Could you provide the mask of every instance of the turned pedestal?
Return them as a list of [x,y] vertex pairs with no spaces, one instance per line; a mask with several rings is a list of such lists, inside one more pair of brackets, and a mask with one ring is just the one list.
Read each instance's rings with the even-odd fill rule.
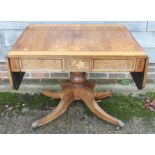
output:
[[108,114],[102,109],[99,106],[95,100],[102,99],[108,97],[112,95],[111,91],[103,92],[94,92],[93,89],[95,87],[95,83],[91,82],[88,82],[86,79],[86,73],[84,72],[71,72],[70,75],[70,81],[61,83],[61,91],[59,92],[45,90],[41,93],[44,95],[55,99],[61,99],[59,104],[58,105],[51,113],[44,117],[34,122],[32,125],[33,128],[45,125],[58,117],[65,112],[72,102],[72,101],[77,100],[82,100],[86,105],[89,109],[90,111],[103,120],[104,120],[115,125],[117,125],[123,127],[124,125],[124,123]]

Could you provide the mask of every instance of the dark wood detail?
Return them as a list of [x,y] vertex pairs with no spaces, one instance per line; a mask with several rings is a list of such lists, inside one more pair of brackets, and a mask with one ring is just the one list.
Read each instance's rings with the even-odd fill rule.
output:
[[138,89],[140,90],[144,88],[146,84],[147,76],[148,62],[149,61],[148,58],[145,60],[144,70],[141,72],[130,72],[131,75]]
[[144,76],[144,72],[131,72],[131,75],[136,85],[139,90],[143,89],[143,84]]
[[22,81],[23,77],[25,73],[26,72],[11,72],[12,82],[12,88],[16,90],[18,90],[19,87]]

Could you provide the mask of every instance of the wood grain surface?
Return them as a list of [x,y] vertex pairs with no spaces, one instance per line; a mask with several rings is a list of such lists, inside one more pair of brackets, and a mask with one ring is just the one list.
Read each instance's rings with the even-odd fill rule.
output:
[[52,24],[48,25],[32,25],[28,26],[21,36],[17,41],[11,50],[8,56],[20,56],[27,55],[25,56],[34,55],[40,55],[57,56],[55,55],[62,56],[79,56],[83,55],[90,56],[110,56],[108,55],[115,56],[140,56],[145,57],[146,55],[143,50],[128,31],[125,27],[117,25],[111,25],[79,24],[70,25],[66,24],[58,24],[56,25]]
[[[17,72],[38,71],[63,72],[126,72],[130,72],[139,90],[140,89],[144,88],[146,81],[147,74],[146,73],[148,62],[148,58],[146,54],[137,42],[124,26],[115,25],[77,24],[49,24],[41,25],[37,24],[28,26],[16,42],[8,54],[8,66],[10,74],[8,75],[16,75],[17,78]],[[15,77],[14,80],[17,81]],[[20,82],[22,79],[20,77]],[[12,88],[14,84],[12,83]]]

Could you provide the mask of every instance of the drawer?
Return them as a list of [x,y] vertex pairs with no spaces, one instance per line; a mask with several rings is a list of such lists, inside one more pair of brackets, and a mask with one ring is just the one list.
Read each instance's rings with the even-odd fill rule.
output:
[[13,72],[20,72],[21,70],[20,71],[20,66],[19,59],[17,58],[9,58],[10,70]]
[[144,70],[146,60],[144,59],[136,59],[136,64],[135,71],[138,72],[143,72]]
[[133,59],[109,59],[109,60],[107,59],[103,60],[105,59],[100,60],[102,59],[97,59],[93,61],[93,71],[134,71],[135,65],[135,60]]
[[33,71],[42,71],[40,70],[47,71],[62,71],[63,69],[63,63],[61,59],[21,59],[21,70],[24,71],[28,71],[26,70]]
[[67,71],[91,71],[92,65],[92,61],[89,59],[66,59],[65,68]]

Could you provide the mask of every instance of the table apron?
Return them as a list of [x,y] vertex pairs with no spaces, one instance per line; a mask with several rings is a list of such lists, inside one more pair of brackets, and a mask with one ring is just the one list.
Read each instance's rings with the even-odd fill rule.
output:
[[146,60],[145,58],[116,58],[112,57],[102,58],[56,58],[18,58],[12,57],[14,58],[9,58],[10,66],[11,71],[14,72],[38,71],[63,72],[143,72],[145,66]]

